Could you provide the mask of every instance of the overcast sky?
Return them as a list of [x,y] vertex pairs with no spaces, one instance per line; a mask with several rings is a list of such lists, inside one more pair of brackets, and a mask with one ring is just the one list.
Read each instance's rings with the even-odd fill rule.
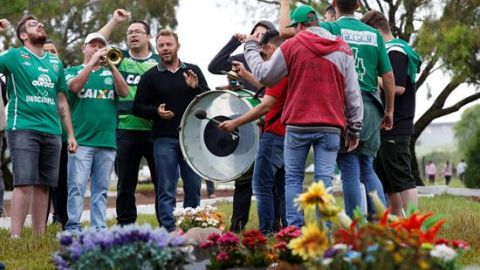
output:
[[[181,46],[179,53],[181,60],[199,65],[205,75],[211,90],[216,86],[227,84],[224,76],[210,74],[207,69],[208,64],[215,55],[228,41],[235,32],[249,33],[253,25],[251,22],[271,17],[271,15],[262,16],[260,10],[247,13],[241,6],[231,3],[236,1],[203,0],[180,0],[177,15],[178,25],[176,30],[179,35]],[[428,83],[432,91],[433,96],[436,97],[448,82],[448,76],[440,71],[432,75]],[[433,103],[434,99],[426,100],[427,90],[426,84],[417,92],[417,99],[416,118],[420,117],[423,112]],[[451,105],[474,92],[473,88],[462,85],[448,98],[446,106]],[[457,121],[461,118],[461,113],[456,113],[443,117],[437,120],[437,122],[452,122]],[[278,25],[278,19],[274,19],[274,23]]]

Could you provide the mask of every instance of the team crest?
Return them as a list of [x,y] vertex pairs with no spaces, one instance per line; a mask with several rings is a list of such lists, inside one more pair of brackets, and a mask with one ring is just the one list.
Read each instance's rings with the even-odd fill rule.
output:
[[21,57],[25,59],[25,60],[29,60],[30,58],[31,57],[27,54],[22,52],[21,54],[20,52]]
[[113,83],[113,82],[112,78],[105,78],[104,83],[107,85],[112,85]]

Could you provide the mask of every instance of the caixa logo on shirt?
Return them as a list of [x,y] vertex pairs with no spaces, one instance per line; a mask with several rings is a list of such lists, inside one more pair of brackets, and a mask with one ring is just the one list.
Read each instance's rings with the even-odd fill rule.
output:
[[37,86],[44,87],[52,89],[54,88],[54,83],[52,83],[50,78],[49,76],[45,74],[40,74],[37,80],[33,80],[32,83],[33,86]]

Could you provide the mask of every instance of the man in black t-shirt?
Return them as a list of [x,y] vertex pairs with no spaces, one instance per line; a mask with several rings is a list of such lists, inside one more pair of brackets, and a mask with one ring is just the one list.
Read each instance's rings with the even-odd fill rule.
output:
[[393,70],[395,79],[395,89],[394,120],[393,129],[382,131],[382,140],[376,161],[376,171],[382,182],[385,192],[388,196],[389,205],[393,214],[401,216],[406,209],[408,204],[412,204],[417,205],[417,196],[416,183],[411,172],[410,139],[413,132],[413,122],[415,111],[415,83],[416,75],[419,71],[421,63],[421,59],[405,40],[395,39],[391,33],[387,19],[380,11],[369,11],[362,18],[363,22],[379,30],[382,34]]

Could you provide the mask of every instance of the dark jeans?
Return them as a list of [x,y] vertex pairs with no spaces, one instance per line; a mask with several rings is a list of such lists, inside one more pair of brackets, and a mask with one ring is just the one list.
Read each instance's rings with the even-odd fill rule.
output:
[[[4,210],[3,205],[4,194],[5,188],[2,171],[1,168],[1,163],[0,166],[0,218],[2,214],[5,214]],[[4,131],[0,131],[0,152],[2,148],[2,147]]]
[[205,180],[207,189],[207,195],[210,196],[214,194],[215,194],[215,189],[214,182],[209,180]]
[[183,183],[184,195],[184,199],[183,208],[190,207],[194,208],[200,205],[200,199],[201,177],[196,174],[189,166],[184,159],[180,147],[178,139],[165,137],[154,138],[154,155],[157,174],[157,188],[156,201],[157,199],[160,220],[161,225],[169,231],[173,231],[176,227],[173,212],[176,202],[176,196],[178,177],[178,168],[180,168],[180,172]]
[[248,171],[246,176],[244,176],[240,179],[235,181],[235,186],[233,198],[233,207],[230,230],[234,232],[238,232],[244,230],[249,218],[249,212],[251,203],[252,191],[252,171]]
[[67,199],[68,195],[67,184],[67,174],[68,152],[68,142],[62,142],[62,146],[60,156],[59,170],[58,183],[56,188],[50,188],[50,198],[51,198],[54,211],[53,216],[53,222],[57,222],[61,224],[64,230],[67,220],[68,222],[67,207]]
[[[138,173],[141,159],[145,156],[151,174],[151,178],[156,190],[156,173],[153,157],[153,145],[149,131],[117,130],[117,156],[115,164],[115,170],[118,177],[116,206],[117,218],[118,224],[123,225],[134,223],[136,222],[137,214],[135,199],[135,192],[138,181]],[[157,220],[160,222],[158,214],[158,208],[156,203],[156,208]]]

